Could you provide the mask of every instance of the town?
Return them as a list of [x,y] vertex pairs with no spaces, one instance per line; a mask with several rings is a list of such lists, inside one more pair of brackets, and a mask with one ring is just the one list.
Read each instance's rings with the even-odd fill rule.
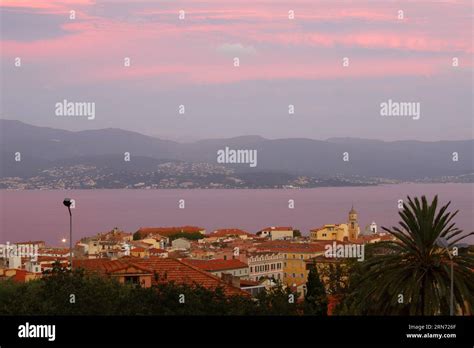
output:
[[297,300],[303,300],[307,291],[306,286],[311,265],[323,268],[336,262],[341,263],[347,260],[342,257],[334,258],[325,251],[335,245],[348,246],[355,245],[363,251],[366,244],[395,239],[391,234],[379,231],[375,221],[362,230],[358,223],[358,214],[352,207],[345,223],[327,224],[310,230],[308,236],[303,236],[301,231],[290,226],[270,226],[253,233],[236,228],[223,228],[207,233],[204,228],[196,226],[158,227],[140,227],[135,233],[123,231],[116,227],[109,231],[83,238],[75,243],[71,254],[69,248],[47,246],[44,241],[30,241],[14,243],[18,250],[35,250],[37,254],[0,253],[0,280],[11,279],[18,282],[25,282],[43,277],[58,263],[68,269],[71,259],[73,268],[115,279],[122,283],[134,284],[143,287],[151,287],[157,280],[156,274],[166,274],[166,281],[181,284],[198,284],[207,288],[222,287],[227,295],[238,295],[255,296],[276,286],[288,288],[298,296]]

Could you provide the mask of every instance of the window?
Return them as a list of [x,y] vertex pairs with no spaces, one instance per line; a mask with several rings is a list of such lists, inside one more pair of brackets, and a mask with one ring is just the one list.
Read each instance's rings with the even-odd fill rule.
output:
[[302,272],[301,277],[302,278],[304,278],[304,274]]
[[137,285],[139,284],[139,277],[137,276],[125,276],[124,278],[124,282],[128,284],[132,284]]
[[224,256],[224,260],[227,260],[227,256],[225,254]]
[[293,259],[297,258],[295,257],[297,256],[293,254]]
[[294,272],[292,275],[293,278],[296,278],[296,274]]
[[300,258],[303,259],[305,257],[302,255],[300,255]]
[[250,272],[253,273],[253,267],[250,267]]

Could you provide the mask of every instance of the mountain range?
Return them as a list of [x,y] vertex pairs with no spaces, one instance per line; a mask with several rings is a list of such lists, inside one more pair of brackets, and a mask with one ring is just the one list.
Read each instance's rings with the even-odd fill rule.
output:
[[[407,181],[450,176],[472,175],[474,140],[444,141],[427,142],[414,140],[406,141],[388,141],[352,138],[332,138],[325,140],[319,140],[299,138],[277,139],[268,139],[258,136],[244,136],[225,139],[202,140],[191,143],[181,143],[140,134],[136,132],[113,128],[79,131],[72,131],[36,126],[13,120],[0,119],[0,154],[1,158],[0,177],[26,177],[34,175],[37,171],[62,163],[72,164],[86,161],[121,168],[124,164],[122,160],[125,152],[129,152],[131,157],[128,166],[151,169],[158,164],[168,161],[178,161],[217,164],[217,151],[225,148],[258,150],[258,164],[255,169],[245,164],[229,164],[225,165],[239,173],[255,172],[269,172],[328,177],[340,175],[390,179]],[[21,153],[21,162],[14,161],[16,152]]]

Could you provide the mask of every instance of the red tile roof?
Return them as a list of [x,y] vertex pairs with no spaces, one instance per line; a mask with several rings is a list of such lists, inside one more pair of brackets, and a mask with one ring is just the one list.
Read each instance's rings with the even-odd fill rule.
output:
[[25,270],[17,269],[14,276],[12,277],[14,281],[23,282],[25,282],[27,274],[30,273]]
[[151,248],[149,249],[148,249],[150,253],[166,253],[168,252],[164,249],[156,248]]
[[134,260],[134,263],[137,263],[145,267],[152,269],[168,282],[172,281],[177,283],[188,284],[196,283],[207,288],[215,288],[220,286],[224,288],[224,292],[228,295],[237,295],[248,296],[247,293],[224,282],[219,278],[208,273],[198,268],[186,263],[181,260],[168,258],[150,257],[151,258]]
[[174,282],[178,284],[198,284],[209,289],[219,287],[223,287],[224,291],[227,295],[234,295],[249,296],[247,293],[224,282],[219,278],[191,265],[176,259],[168,258],[150,257],[145,259],[123,258],[116,260],[101,259],[79,260],[74,261],[74,266],[109,274],[130,266],[159,275],[159,280],[152,279],[155,282]]
[[61,256],[37,256],[37,258],[36,258],[38,262],[58,261],[64,261],[69,259],[69,258]]
[[112,260],[103,258],[105,259],[93,259],[73,260],[73,264],[74,268],[83,268],[86,270],[98,272],[98,273],[109,274],[125,269],[129,267],[134,267],[140,270],[145,273],[154,273],[149,269],[139,265],[135,262],[140,259],[131,258]]
[[34,244],[45,244],[45,242],[43,241],[29,241],[25,242],[19,242],[13,243],[16,245]]
[[248,266],[247,264],[237,259],[231,259],[227,260],[219,259],[205,260],[187,259],[183,259],[182,261],[191,265],[197,267],[206,271],[217,271],[235,269],[247,268]]
[[280,241],[272,241],[268,242],[265,242],[258,245],[257,248],[260,250],[266,250],[278,252],[289,253],[308,253],[323,252],[326,250],[324,245],[332,243],[332,241],[324,241],[324,243],[295,243]]
[[259,286],[260,284],[259,282],[246,279],[240,279],[240,286],[243,287]]
[[333,227],[337,228],[342,225],[344,224],[326,224],[316,228],[310,229],[310,232],[315,232],[325,229],[325,228],[333,226]]

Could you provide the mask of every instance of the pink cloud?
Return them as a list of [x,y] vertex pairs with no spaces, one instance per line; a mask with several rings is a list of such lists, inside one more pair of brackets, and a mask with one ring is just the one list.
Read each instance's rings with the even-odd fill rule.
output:
[[[467,61],[472,51],[468,22],[453,23],[454,32],[440,34],[426,18],[416,17],[399,26],[383,26],[396,21],[396,4],[390,3],[383,5],[378,3],[371,9],[367,1],[338,3],[322,2],[315,6],[314,1],[300,1],[286,4],[261,1],[256,3],[245,1],[237,9],[235,4],[222,3],[217,10],[208,3],[193,3],[186,7],[187,19],[181,23],[177,19],[179,8],[169,4],[160,9],[146,8],[132,14],[143,21],[134,22],[89,15],[87,8],[95,3],[89,0],[50,1],[46,4],[34,1],[17,1],[5,0],[1,6],[12,7],[16,4],[26,8],[39,8],[54,12],[69,9],[72,5],[83,6],[80,20],[68,22],[61,28],[69,33],[60,37],[27,42],[21,41],[2,41],[2,56],[8,59],[19,56],[39,66],[46,66],[55,71],[50,64],[57,65],[57,76],[49,74],[49,78],[64,82],[62,69],[66,66],[77,73],[74,81],[78,82],[138,79],[149,77],[160,77],[176,83],[226,83],[244,80],[263,79],[304,78],[308,79],[397,75],[430,75],[443,71],[448,56],[456,54]],[[215,48],[225,43],[255,47],[257,55],[238,69],[233,69],[227,57],[221,57]],[[360,51],[371,49],[428,53],[423,59],[372,58],[372,53]],[[353,30],[342,30],[324,31],[312,29],[310,25],[331,22],[335,25],[345,26],[348,19],[358,19],[372,23],[370,29],[363,25]],[[343,70],[339,65],[341,57],[334,52],[333,48],[346,49],[349,56],[352,49],[359,48],[353,60],[362,62]],[[322,52],[333,57],[314,63],[314,52]],[[126,70],[121,66],[124,57],[132,57],[132,67]],[[299,21],[288,21],[287,14],[292,6]],[[458,8],[459,16],[464,15]],[[146,6],[157,5],[151,2]],[[437,9],[432,7],[428,13]],[[246,19],[237,21],[231,19]]]

